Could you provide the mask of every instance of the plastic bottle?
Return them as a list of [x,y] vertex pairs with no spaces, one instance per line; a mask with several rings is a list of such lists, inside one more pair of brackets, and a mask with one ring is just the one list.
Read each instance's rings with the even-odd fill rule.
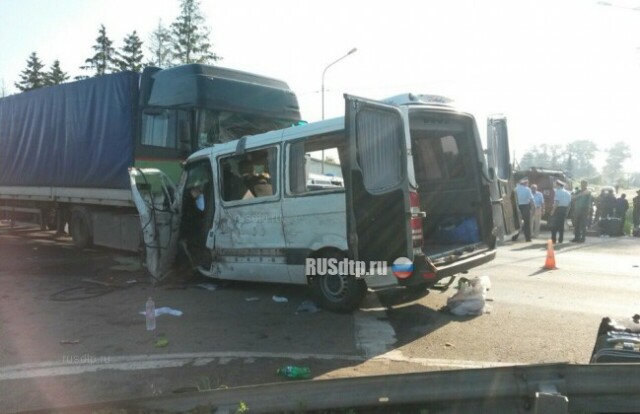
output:
[[311,377],[311,372],[309,368],[306,367],[288,366],[277,369],[277,373],[282,376],[291,379],[305,379]]
[[146,323],[146,327],[147,331],[152,331],[156,329],[155,305],[151,297],[150,296],[146,303],[145,309]]

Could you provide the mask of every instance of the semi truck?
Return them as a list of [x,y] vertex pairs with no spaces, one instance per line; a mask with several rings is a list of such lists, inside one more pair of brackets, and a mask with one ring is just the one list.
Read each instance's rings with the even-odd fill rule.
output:
[[[157,244],[159,240],[145,240],[145,229],[171,222],[165,216],[182,172],[182,163],[191,153],[211,145],[297,124],[301,121],[297,97],[284,81],[230,69],[199,64],[191,64],[164,69],[148,66],[142,73],[122,72],[25,92],[0,99],[0,220],[37,223],[44,229],[61,229],[67,225],[75,245],[81,249],[92,244],[131,251],[147,251],[142,247]],[[151,214],[140,214],[139,208],[143,205],[151,206]]]

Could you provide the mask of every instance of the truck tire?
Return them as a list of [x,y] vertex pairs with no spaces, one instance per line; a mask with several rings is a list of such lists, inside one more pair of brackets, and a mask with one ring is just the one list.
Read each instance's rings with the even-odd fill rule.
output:
[[[331,311],[342,313],[352,312],[357,309],[366,295],[367,291],[366,282],[362,279],[357,278],[353,275],[343,274],[335,275],[316,275],[311,281],[311,285],[317,300],[321,307]],[[336,251],[331,251],[320,255],[319,258],[334,258],[341,262],[346,256]]]
[[74,245],[79,249],[83,249],[91,246],[93,242],[92,229],[89,212],[86,208],[80,207],[74,207],[71,212],[70,231]]

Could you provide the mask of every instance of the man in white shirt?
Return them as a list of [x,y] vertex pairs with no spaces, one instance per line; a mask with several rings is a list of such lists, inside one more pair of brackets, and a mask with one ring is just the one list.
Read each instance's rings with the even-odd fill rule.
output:
[[534,203],[534,208],[532,218],[532,235],[538,238],[540,229],[542,213],[545,207],[543,194],[537,190],[537,184],[532,184],[530,188],[532,192]]
[[[522,218],[524,221],[523,228],[526,242],[531,242],[531,206],[533,203],[533,196],[531,190],[528,186],[528,178],[523,178],[518,184],[515,189],[516,195],[516,199]],[[519,235],[519,233],[511,239],[515,242]]]
[[[572,196],[568,191],[564,189],[565,183],[559,180],[556,180],[557,187],[555,191],[554,202],[553,208],[551,213],[552,221],[551,227],[552,231],[552,240],[554,244],[563,242],[564,228],[569,206],[571,204]],[[559,238],[555,238],[557,234]]]

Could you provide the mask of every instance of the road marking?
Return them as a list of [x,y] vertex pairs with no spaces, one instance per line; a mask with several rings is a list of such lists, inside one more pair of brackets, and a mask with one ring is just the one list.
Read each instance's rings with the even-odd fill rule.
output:
[[37,378],[88,373],[104,370],[115,370],[130,371],[188,366],[201,366],[218,359],[222,360],[260,358],[269,358],[303,360],[307,359],[338,360],[361,362],[365,360],[362,356],[352,355],[288,353],[254,352],[207,352],[203,353],[182,353],[155,355],[109,356],[99,356],[87,355],[85,359],[79,357],[77,361],[53,361],[34,363],[28,363],[10,366],[0,367],[0,381],[30,378]]
[[520,365],[524,363],[504,362],[478,361],[466,360],[456,360],[432,358],[410,357],[404,356],[400,350],[394,350],[373,358],[374,361],[379,360],[395,362],[403,362],[431,367],[454,368],[472,369]]
[[53,361],[21,364],[12,366],[0,367],[0,381],[53,377],[68,375],[78,375],[106,370],[127,371],[184,367],[185,366],[203,366],[217,360],[221,363],[227,363],[235,359],[243,359],[249,361],[262,358],[305,360],[310,359],[333,360],[339,360],[363,363],[369,361],[398,362],[415,364],[432,367],[455,369],[468,369],[507,366],[520,365],[521,363],[455,360],[412,357],[405,357],[400,350],[394,350],[369,359],[355,355],[315,354],[298,353],[244,352],[224,352],[182,353],[155,355],[140,355],[109,357],[92,357],[90,361],[86,362],[81,361],[76,363],[59,361]]
[[362,306],[365,309],[360,309],[354,312],[354,326],[356,347],[363,353],[366,358],[371,358],[385,353],[390,350],[392,345],[396,343],[395,331],[387,319],[386,310],[382,306],[378,299],[377,294],[369,292]]

